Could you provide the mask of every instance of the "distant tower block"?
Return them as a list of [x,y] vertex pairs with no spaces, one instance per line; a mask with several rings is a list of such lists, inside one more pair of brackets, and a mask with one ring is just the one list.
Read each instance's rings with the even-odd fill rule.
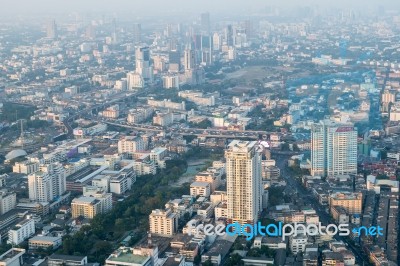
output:
[[137,23],[135,23],[133,29],[133,40],[135,44],[139,44],[141,41],[141,33],[142,31],[141,24]]
[[46,32],[47,38],[54,39],[56,39],[58,36],[57,30],[57,26],[54,19],[53,21],[52,19],[52,21],[48,23]]

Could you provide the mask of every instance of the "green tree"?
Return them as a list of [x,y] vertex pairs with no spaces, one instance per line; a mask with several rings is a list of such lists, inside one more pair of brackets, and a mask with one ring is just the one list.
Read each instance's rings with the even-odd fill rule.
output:
[[234,254],[230,256],[226,261],[224,265],[225,266],[234,266],[243,265],[242,258],[239,254]]
[[254,249],[250,249],[247,254],[247,256],[252,257],[260,257],[261,255],[261,249],[259,248],[252,248]]
[[194,257],[194,265],[200,265],[201,261],[201,256],[202,255],[198,254]]
[[286,143],[281,144],[281,150],[284,151],[289,151],[290,149],[289,144],[285,142]]
[[202,266],[213,266],[213,264],[210,258],[208,260],[203,263],[202,262]]
[[269,246],[262,245],[260,249],[260,253],[264,255],[269,258],[270,258],[274,257],[275,253],[276,252],[268,247]]
[[107,241],[99,241],[94,245],[96,257],[97,256],[101,254],[106,254],[111,253],[113,249],[111,243]]

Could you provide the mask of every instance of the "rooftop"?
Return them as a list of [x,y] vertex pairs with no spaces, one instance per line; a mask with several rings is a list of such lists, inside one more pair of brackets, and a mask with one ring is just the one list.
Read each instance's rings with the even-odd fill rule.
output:
[[113,261],[125,263],[130,263],[143,264],[151,258],[149,256],[135,255],[133,253],[129,252],[118,252],[117,250],[117,252],[111,255],[110,256],[107,260],[109,261]]
[[83,197],[85,196],[73,199],[72,203],[79,203],[83,204],[84,203],[91,204],[95,204],[97,200],[96,198],[92,197]]
[[189,186],[194,187],[206,187],[210,185],[210,183],[208,182],[194,181],[196,182],[191,183],[191,185]]
[[0,261],[5,262],[10,259],[14,258],[15,256],[24,254],[25,253],[25,249],[13,248],[0,255]]
[[51,242],[56,241],[60,239],[61,241],[61,237],[57,237],[43,236],[35,236],[28,240],[31,242],[32,241],[47,241]]
[[55,254],[55,253],[51,255],[50,254],[49,259],[54,260],[60,260],[77,261],[81,261],[87,257],[85,256],[77,256],[69,255]]

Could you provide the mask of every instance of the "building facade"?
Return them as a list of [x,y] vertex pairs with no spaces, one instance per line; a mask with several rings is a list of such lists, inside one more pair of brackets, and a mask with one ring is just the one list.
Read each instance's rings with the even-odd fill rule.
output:
[[170,209],[165,210],[155,209],[157,210],[153,210],[149,217],[150,229],[150,233],[161,235],[168,235],[168,236],[172,235],[177,232],[178,228],[178,216],[175,212],[174,214]]
[[30,237],[35,233],[35,223],[33,219],[25,219],[17,224],[13,229],[9,230],[8,235],[8,239],[7,243],[10,244],[14,245],[18,245],[25,240]]
[[257,149],[257,142],[253,141],[242,141],[234,140],[229,144],[228,148],[225,152],[227,181],[227,198],[228,218],[229,222],[237,222],[242,224],[249,223],[253,223],[257,222],[259,214],[261,210],[262,198],[261,160],[261,156]]
[[311,145],[311,175],[316,176],[316,175],[323,176],[331,176],[347,174],[357,174],[357,128],[349,124],[338,124],[329,120],[324,120],[319,123],[313,125],[311,133],[312,138]]

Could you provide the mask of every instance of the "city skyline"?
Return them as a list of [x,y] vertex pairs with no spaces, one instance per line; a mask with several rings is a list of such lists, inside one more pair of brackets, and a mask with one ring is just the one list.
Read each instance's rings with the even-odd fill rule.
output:
[[85,1],[15,0],[2,3],[0,21],[0,264],[16,266],[70,265],[95,266],[228,266],[273,265],[313,266],[342,265],[396,266],[400,258],[400,63],[400,4],[394,0],[344,1],[244,1],[240,0],[170,1]]

